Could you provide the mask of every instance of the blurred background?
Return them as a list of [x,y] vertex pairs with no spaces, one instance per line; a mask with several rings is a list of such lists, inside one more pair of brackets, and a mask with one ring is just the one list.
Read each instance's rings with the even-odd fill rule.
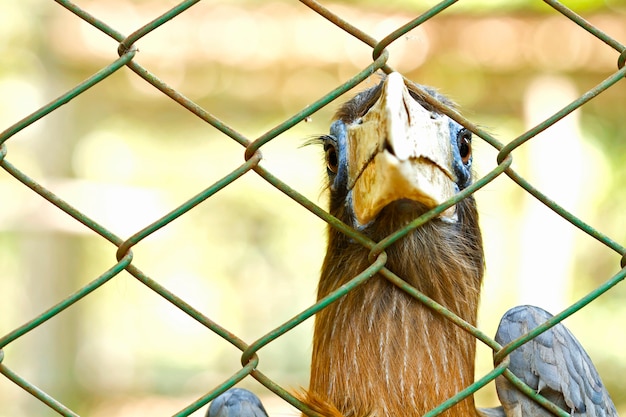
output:
[[[119,236],[125,239],[232,171],[244,161],[242,147],[190,113],[125,68],[7,141],[8,161]],[[4,364],[81,415],[114,417],[172,415],[240,370],[240,352],[124,272],[85,299],[6,347]],[[335,88],[371,62],[371,49],[295,1],[203,1],[139,41],[136,61],[248,138],[254,139]],[[506,144],[616,71],[618,53],[539,1],[469,0],[457,4],[390,45],[390,65],[418,83],[434,86],[457,102],[463,114]],[[249,344],[312,304],[325,245],[325,224],[252,172],[133,248],[134,265]],[[531,303],[556,313],[618,272],[620,256],[552,213],[503,175],[477,193],[488,262],[478,327],[493,336],[502,313],[516,304]],[[102,274],[115,263],[115,248],[0,170],[0,335],[6,334]],[[622,81],[514,152],[514,169],[561,205],[619,243],[626,243],[626,134],[624,128],[626,85]],[[62,94],[117,58],[117,43],[50,0],[1,1],[0,6],[0,131]],[[588,350],[622,414],[626,412],[625,287],[620,285],[565,322]],[[322,150],[302,143],[326,130],[340,102],[378,81],[377,75],[263,147],[264,167],[324,208]],[[261,371],[286,388],[307,387],[312,332],[310,320],[259,351]],[[434,1],[326,1],[325,6],[379,40],[432,5]],[[178,3],[166,0],[82,1],[75,3],[126,35]],[[621,43],[626,42],[626,3],[622,0],[578,0],[563,2]],[[57,415],[5,378],[0,378],[0,417]],[[262,395],[271,416],[298,414],[249,377],[240,384]],[[496,167],[496,151],[476,138],[474,160],[479,177]],[[479,344],[477,376],[491,370],[491,351]],[[478,404],[489,407],[498,403],[492,386],[478,392]]]

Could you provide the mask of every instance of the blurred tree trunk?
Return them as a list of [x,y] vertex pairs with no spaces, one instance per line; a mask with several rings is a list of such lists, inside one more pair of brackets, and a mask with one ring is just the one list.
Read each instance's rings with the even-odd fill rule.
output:
[[[24,269],[24,285],[30,295],[29,305],[23,307],[29,312],[28,317],[35,317],[77,290],[84,283],[78,282],[77,275],[82,257],[79,237],[57,229],[53,226],[48,228],[39,227],[32,232],[19,235],[20,263]],[[79,308],[71,307],[23,337],[28,341],[20,355],[25,362],[26,375],[32,375],[31,382],[72,409],[83,397],[83,391],[76,380],[74,369],[79,339]],[[30,143],[32,154],[36,157],[40,171],[36,178],[37,182],[45,182],[49,179],[69,178],[73,176],[71,165],[73,143],[75,139],[75,127],[79,118],[76,112],[79,106],[65,106],[60,110],[37,122],[43,133],[37,135]],[[52,20],[44,14],[39,16],[40,24],[38,57],[46,72],[46,76],[42,81],[43,96],[47,102],[61,94],[70,87],[53,48],[50,44],[49,27]],[[49,408],[28,397],[20,397],[27,415],[44,415],[41,410]],[[51,410],[46,415],[59,415]],[[15,368],[20,374],[20,367]]]

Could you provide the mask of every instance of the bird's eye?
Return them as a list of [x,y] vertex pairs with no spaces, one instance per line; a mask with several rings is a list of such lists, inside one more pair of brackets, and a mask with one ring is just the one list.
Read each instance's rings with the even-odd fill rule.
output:
[[327,141],[324,146],[325,155],[327,166],[328,171],[336,175],[338,171],[338,157],[336,147],[333,143]]
[[457,136],[457,144],[462,161],[465,165],[468,163],[471,157],[472,151],[471,147],[472,135],[471,131],[467,129],[463,128],[459,132]]

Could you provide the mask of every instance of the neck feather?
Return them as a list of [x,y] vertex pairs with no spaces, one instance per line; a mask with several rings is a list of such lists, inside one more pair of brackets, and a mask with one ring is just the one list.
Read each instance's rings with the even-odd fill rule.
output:
[[[475,339],[470,335],[378,275],[376,275],[358,288],[317,314],[314,335],[310,393],[318,402],[326,402],[346,417],[382,416],[421,416],[472,383],[474,376]],[[386,267],[409,283],[471,324],[475,324],[483,269],[482,252],[476,214],[472,211],[461,216],[459,224],[446,224],[440,221],[429,222],[387,249],[388,260]],[[337,232],[330,230],[329,245],[318,289],[318,298],[322,298],[354,277],[370,265],[367,259],[368,251]],[[444,416],[476,416],[473,399],[469,398],[451,408]],[[385,236],[382,230],[371,229],[372,238],[378,240]],[[389,230],[390,225],[382,225],[383,229]]]

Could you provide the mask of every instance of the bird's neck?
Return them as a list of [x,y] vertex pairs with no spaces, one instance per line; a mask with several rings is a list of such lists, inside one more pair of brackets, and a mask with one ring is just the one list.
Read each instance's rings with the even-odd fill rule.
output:
[[[473,337],[392,284],[380,275],[376,275],[359,287],[317,314],[314,335],[311,379],[309,390],[314,397],[333,406],[345,417],[396,417],[421,416],[472,383],[474,375],[475,341]],[[387,267],[415,287],[470,323],[475,325],[482,272],[482,249],[478,241],[480,260],[467,262],[468,256],[455,247],[458,243],[441,236],[433,236],[433,231],[423,226],[405,240],[387,250],[388,258]],[[318,299],[323,297],[355,276],[369,265],[366,250],[331,231],[331,239],[319,286]],[[444,416],[476,416],[476,411],[471,397],[451,408]],[[336,259],[336,253],[350,254],[346,259]],[[355,246],[337,249],[337,245]]]

